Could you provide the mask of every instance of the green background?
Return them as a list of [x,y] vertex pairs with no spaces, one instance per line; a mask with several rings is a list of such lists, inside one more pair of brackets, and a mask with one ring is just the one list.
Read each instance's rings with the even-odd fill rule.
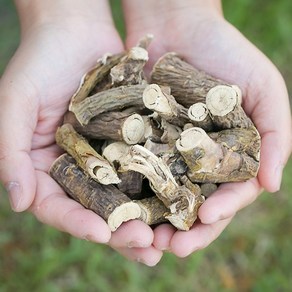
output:
[[[28,213],[15,214],[10,209],[6,193],[0,188],[0,291],[119,291],[135,292],[144,291],[270,291],[292,291],[292,221],[291,217],[292,209],[292,163],[291,158],[285,169],[281,190],[275,194],[264,193],[255,203],[240,212],[219,238],[207,248],[181,260],[170,254],[165,254],[161,262],[155,268],[149,268],[140,264],[129,262],[106,246],[98,245],[70,237],[38,222]],[[292,0],[273,1],[269,0],[224,0],[225,17],[238,28],[275,63],[285,78],[290,94],[292,90]],[[19,39],[19,32],[17,19],[13,4],[7,0],[0,0],[0,76],[17,46]],[[123,36],[122,17],[120,11],[120,1],[112,1],[114,17]]]

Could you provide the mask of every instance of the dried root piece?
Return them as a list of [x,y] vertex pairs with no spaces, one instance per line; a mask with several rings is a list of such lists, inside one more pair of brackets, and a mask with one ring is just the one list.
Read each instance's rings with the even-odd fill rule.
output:
[[216,183],[242,181],[244,181],[256,176],[259,168],[259,163],[249,156],[243,153],[237,153],[212,140],[201,128],[192,128],[185,131],[181,134],[181,138],[177,141],[176,146],[179,152],[180,152],[189,168],[188,176],[192,182],[198,182],[205,183],[209,182]]
[[221,129],[240,128],[248,128],[253,126],[252,122],[247,116],[241,106],[241,93],[240,89],[236,86],[230,86],[220,85],[211,89],[208,93],[206,97],[206,105],[210,113],[212,119],[214,123],[217,127]]
[[181,133],[180,139],[176,143],[176,147],[183,157],[191,172],[195,172],[202,169],[205,171],[210,172],[217,167],[223,157],[223,153],[221,145],[216,143],[207,135],[203,129],[197,127],[193,127]]
[[192,122],[192,127],[199,127],[209,132],[209,131],[213,130],[214,126],[211,118],[209,114],[209,111],[205,103],[199,102],[190,106],[188,110],[188,116],[189,118]]
[[132,201],[124,194],[112,185],[103,185],[98,183],[85,174],[82,169],[78,167],[74,159],[67,154],[63,154],[54,162],[49,171],[49,173],[54,180],[59,184],[68,195],[85,207],[93,211],[104,219],[108,224],[111,231],[114,231],[124,222],[141,217],[141,210],[138,204]]
[[161,143],[161,138],[164,132],[163,128],[162,130],[161,122],[152,117],[154,116],[152,115],[150,116],[143,116],[144,124],[145,126],[144,141],[150,140],[157,143]]
[[98,60],[96,66],[93,68],[82,77],[79,87],[72,97],[70,102],[69,109],[70,110],[73,105],[78,103],[84,100],[90,93],[93,90],[97,83],[101,82],[109,73],[112,67],[113,67],[119,63],[119,62],[125,54],[126,53],[122,53],[114,55],[106,54],[102,58]]
[[162,223],[169,221],[166,219],[169,213],[169,209],[164,205],[162,201],[155,196],[152,197],[146,198],[145,198],[141,200],[136,200],[135,203],[136,203],[140,206],[141,210],[141,215],[139,219],[145,223],[149,225],[159,224]]
[[123,142],[114,142],[112,143],[111,143],[105,147],[104,148],[102,154],[110,164],[115,166],[117,169],[123,160],[124,159],[128,159],[128,157],[130,154],[130,146]]
[[75,115],[77,119],[81,125],[87,125],[92,118],[97,116],[101,114],[101,113],[118,110],[133,106],[139,108],[143,108],[144,106],[142,98],[143,92],[145,88],[145,85],[131,85],[127,86],[122,86],[104,91],[98,93],[92,96],[88,97],[80,103],[72,105],[70,109]]
[[140,47],[133,47],[128,51],[127,55],[123,58],[121,60],[116,66],[111,69],[110,73],[112,84],[115,87],[124,85],[128,85],[141,84],[145,81],[143,73],[143,69],[145,65],[148,60],[148,52],[144,48]]
[[205,102],[206,96],[209,90],[214,87],[218,85],[227,84],[222,81],[212,77],[204,72],[198,70],[192,66],[181,59],[177,54],[172,52],[164,55],[160,58],[154,66],[151,75],[151,83],[155,83],[159,85],[166,86],[170,87],[172,95],[174,96],[177,102],[188,108],[193,104],[199,102]]
[[108,185],[109,184],[115,184],[121,182],[112,166],[90,146],[86,139],[82,136],[78,134],[70,124],[65,124],[58,128],[56,135],[56,143],[68,153],[76,160],[78,165],[84,170],[93,178],[102,184]]
[[256,128],[253,126],[247,129],[243,128],[226,129],[221,131],[209,133],[209,136],[216,142],[221,144],[227,148],[239,153],[245,153],[257,161],[261,160],[260,159],[260,153],[261,139],[259,134]]
[[184,124],[189,121],[186,108],[176,102],[175,98],[170,94],[170,87],[161,87],[156,84],[151,84],[146,87],[143,93],[143,101],[146,107],[147,108],[157,113],[161,117],[170,123],[182,126]]
[[181,132],[182,132],[181,128],[173,124],[167,122],[166,120],[162,119],[161,122],[161,128],[163,129],[163,133],[160,139],[162,143],[166,143],[170,145],[171,146],[173,146],[178,138],[179,138]]
[[144,145],[145,148],[157,156],[161,155],[165,153],[173,153],[174,147],[170,146],[169,144],[159,143],[153,141],[149,139],[147,139]]
[[116,168],[120,181],[117,185],[118,189],[124,193],[132,199],[140,199],[142,190],[143,175],[138,172],[129,170],[125,171],[120,169],[120,165],[124,159],[128,159],[130,151],[130,147],[126,144],[122,142],[113,142],[104,148],[103,152],[103,156]]
[[165,162],[143,147],[139,145],[135,145],[130,147],[130,154],[131,156],[129,160],[123,160],[122,168],[126,170],[133,170],[142,173],[149,180],[152,190],[156,193],[157,197],[161,200],[170,211],[170,214],[166,217],[174,226],[181,230],[188,230],[193,224],[197,217],[197,211],[195,207],[197,203],[197,198],[189,189],[184,186],[179,186],[176,182]]
[[73,125],[74,129],[83,136],[95,139],[108,139],[118,141],[124,141],[128,144],[134,144],[138,143],[143,139],[144,135],[145,128],[143,119],[140,115],[136,114],[130,114],[122,112],[112,112],[104,113],[95,118],[91,119],[87,125],[83,126],[78,122],[73,113],[69,112],[65,115],[64,122]]
[[126,194],[129,198],[133,199],[137,199],[141,198],[142,186],[143,180],[143,176],[141,173],[134,171],[127,171],[123,172],[118,172],[119,177],[121,181],[117,186],[119,190]]

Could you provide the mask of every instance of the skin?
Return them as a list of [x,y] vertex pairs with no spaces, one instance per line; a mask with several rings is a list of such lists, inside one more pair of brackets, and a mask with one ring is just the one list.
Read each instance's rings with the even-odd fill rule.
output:
[[243,92],[243,106],[258,128],[262,138],[261,165],[258,177],[244,183],[224,184],[201,207],[199,213],[200,223],[196,223],[189,232],[176,231],[173,227],[167,224],[162,225],[153,230],[145,224],[136,220],[124,224],[112,234],[104,221],[98,216],[67,197],[59,187],[46,173],[53,161],[60,153],[60,149],[55,145],[54,134],[67,108],[71,96],[78,86],[80,77],[93,66],[97,58],[107,52],[116,53],[122,51],[124,47],[114,27],[107,2],[103,0],[70,1],[50,2],[31,0],[20,0],[16,2],[21,22],[21,44],[0,80],[0,179],[8,190],[12,209],[17,212],[27,210],[31,212],[42,222],[74,236],[98,243],[106,243],[130,260],[135,260],[150,266],[156,265],[166,249],[180,257],[184,257],[199,249],[206,247],[217,238],[239,210],[252,203],[263,189],[273,193],[280,188],[282,170],[291,152],[291,116],[288,95],[283,79],[274,65],[223,18],[220,1],[213,1],[135,0],[124,0],[123,4],[127,30],[126,48],[132,47],[144,34],[151,32],[155,38],[149,48],[150,66],[165,52],[175,51],[183,56],[190,63],[214,76],[239,85]]

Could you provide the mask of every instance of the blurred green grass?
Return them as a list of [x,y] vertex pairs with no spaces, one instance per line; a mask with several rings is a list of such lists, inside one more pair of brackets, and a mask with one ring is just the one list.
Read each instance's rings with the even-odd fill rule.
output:
[[[127,261],[107,247],[75,239],[38,222],[28,213],[16,214],[10,211],[8,200],[4,190],[0,188],[0,292],[13,291],[112,291],[116,290],[129,292],[144,291],[248,291],[291,291],[292,283],[292,249],[290,244],[292,236],[292,220],[291,216],[292,206],[292,163],[291,158],[285,169],[281,190],[276,194],[264,194],[253,204],[240,212],[222,235],[211,246],[183,260],[166,253],[158,267],[150,268]],[[292,40],[291,36],[292,26],[292,0],[275,1],[267,0],[242,0],[238,1],[226,0],[223,1],[226,18],[237,27],[276,64],[284,76],[290,93],[292,88]],[[19,33],[15,11],[11,2],[7,0],[0,0],[0,76],[16,48],[19,40]],[[122,25],[123,21],[120,12],[120,1],[112,1],[113,13],[122,34],[125,34]]]

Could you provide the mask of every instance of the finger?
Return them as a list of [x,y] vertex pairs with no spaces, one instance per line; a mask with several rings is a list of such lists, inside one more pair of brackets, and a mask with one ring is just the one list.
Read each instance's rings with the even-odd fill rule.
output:
[[[274,192],[279,190],[281,182],[283,168],[287,161],[291,153],[292,145],[292,130],[291,115],[288,95],[286,87],[283,79],[280,75],[277,70],[270,65],[270,74],[263,79],[257,92],[256,88],[248,94],[248,103],[251,104],[255,103],[249,99],[255,98],[258,102],[253,111],[251,116],[257,127],[261,135],[262,140],[261,153],[261,164],[258,177],[261,185],[269,192]],[[256,76],[252,77],[255,81]],[[265,76],[263,72],[262,76]]]
[[30,210],[40,221],[44,223],[66,232],[78,238],[88,240],[99,243],[106,243],[110,240],[111,234],[109,227],[104,220],[93,212],[84,208],[77,202],[67,197],[54,180],[45,173],[37,171],[38,186],[37,187],[37,195]]
[[154,235],[153,246],[158,249],[162,251],[166,251],[170,250],[170,242],[173,235],[176,231],[177,229],[173,226],[170,224],[161,224],[154,229]]
[[185,257],[189,255],[197,250],[200,250],[206,247],[216,239],[230,222],[232,218],[227,218],[229,219],[222,220],[215,223],[206,225],[201,223],[195,223],[191,229],[187,232],[183,231],[177,231],[173,236],[171,240],[171,252],[175,254],[176,256],[181,257]]
[[143,248],[151,246],[153,239],[153,232],[151,228],[147,225],[141,221],[137,220],[133,220],[128,222],[123,223],[112,235],[111,239],[109,243],[113,248],[138,247]]
[[36,105],[30,104],[26,98],[21,93],[5,87],[5,89],[1,82],[0,89],[1,94],[0,99],[1,106],[0,109],[0,180],[2,181],[8,192],[12,209],[18,212],[26,210],[31,204],[35,195],[36,181],[34,168],[29,155],[31,147],[32,133],[36,123],[36,118],[34,115]]
[[252,179],[246,182],[221,184],[217,191],[214,193],[203,203],[198,212],[198,216],[203,224],[212,224],[220,220],[223,220],[234,216],[237,212],[253,202],[257,197],[261,191],[260,185],[256,179]]
[[159,250],[152,246],[145,248],[116,248],[114,249],[129,260],[139,262],[151,267],[157,265],[157,264],[160,260],[162,257],[163,253]]

